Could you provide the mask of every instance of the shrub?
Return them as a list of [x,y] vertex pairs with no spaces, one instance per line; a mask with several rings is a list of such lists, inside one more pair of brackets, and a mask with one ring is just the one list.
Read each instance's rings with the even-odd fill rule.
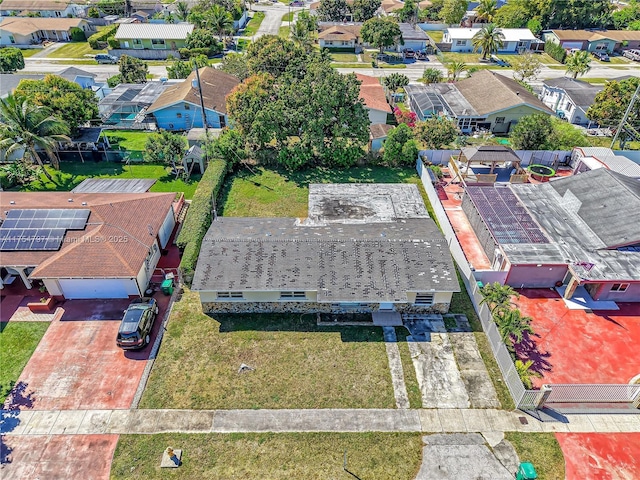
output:
[[222,186],[227,172],[227,162],[223,160],[211,160],[195,192],[186,217],[179,234],[176,243],[183,252],[180,267],[185,283],[190,284],[194,273],[202,241],[212,221],[212,200],[217,197]]
[[97,50],[102,49],[107,47],[107,38],[114,36],[119,26],[118,24],[114,24],[106,27],[98,32],[94,34],[89,37],[88,41],[92,49]]
[[562,46],[549,41],[545,43],[544,51],[550,56],[559,62],[564,63],[567,55],[565,50]]
[[114,38],[116,37],[109,37],[107,40],[108,46],[113,49],[116,49],[120,47],[119,41]]
[[100,17],[100,13],[97,7],[90,7],[87,12],[88,17],[91,18],[98,18]]
[[76,41],[80,42],[86,40],[85,32],[80,28],[76,27],[72,27],[70,31],[72,41]]

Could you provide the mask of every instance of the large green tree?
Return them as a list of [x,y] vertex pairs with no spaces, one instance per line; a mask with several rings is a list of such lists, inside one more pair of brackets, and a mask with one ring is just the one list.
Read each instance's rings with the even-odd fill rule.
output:
[[349,12],[349,8],[347,5],[346,0],[321,0],[316,11],[318,18],[322,21],[343,21]]
[[590,69],[591,55],[586,51],[578,51],[568,56],[565,61],[566,72],[572,75],[572,78],[576,79],[578,75],[583,75],[587,73]]
[[123,83],[146,83],[148,72],[148,64],[140,59],[126,55],[122,55],[119,61],[120,81]]
[[523,28],[534,16],[532,9],[530,0],[510,0],[500,8],[494,15],[494,21],[496,25],[502,28]]
[[379,48],[381,54],[383,52],[385,47],[390,47],[401,41],[401,31],[396,21],[388,17],[383,17],[381,18],[373,18],[364,22],[361,30],[361,34],[363,41],[374,47]]
[[[593,121],[604,127],[617,127],[630,103],[635,91],[640,83],[640,78],[636,77],[632,77],[623,81],[611,81],[606,84],[603,90],[597,94],[594,101],[586,113],[588,118]],[[636,102],[629,115],[629,123],[636,126],[640,120],[640,102]]]
[[524,150],[543,150],[549,139],[553,133],[553,124],[551,116],[547,114],[541,113],[527,116],[521,118],[511,132],[510,137],[510,141],[515,149]]
[[75,133],[80,126],[98,117],[98,99],[92,90],[83,88],[74,82],[65,79],[56,75],[47,75],[41,80],[22,80],[15,91],[15,95],[27,98],[35,105],[44,107],[49,115],[64,120],[71,134]]
[[0,49],[0,73],[9,73],[24,69],[25,67],[24,59],[21,49],[9,47]]
[[545,16],[548,20],[546,24],[546,28],[571,28],[575,29],[596,28],[604,28],[612,23],[612,13],[614,8],[613,3],[609,0],[550,0],[548,10],[544,12]]
[[409,84],[409,78],[405,75],[395,72],[390,75],[381,78],[382,83],[391,93],[395,93],[399,88],[402,88]]
[[474,35],[472,39],[472,43],[474,52],[482,51],[482,59],[484,60],[489,56],[498,51],[504,44],[505,37],[500,28],[498,28],[493,24],[489,24],[485,26]]
[[383,160],[387,166],[413,166],[417,160],[419,148],[417,142],[414,137],[413,132],[407,124],[402,123],[390,131],[384,143]]
[[427,149],[441,149],[454,142],[459,134],[459,130],[453,121],[445,118],[432,118],[422,122],[417,122],[415,129],[415,137],[423,142]]
[[244,81],[249,75],[249,69],[246,56],[242,54],[235,54],[232,53],[225,55],[219,68],[223,71],[236,77],[241,81]]
[[483,21],[488,23],[492,23],[496,14],[498,10],[496,0],[481,0],[476,8],[477,18]]
[[271,35],[265,35],[250,44],[247,50],[247,61],[250,74],[268,73],[276,77],[283,75],[289,68],[297,68],[304,71],[307,58],[304,49],[287,39]]
[[175,169],[176,163],[181,161],[188,148],[187,140],[184,136],[167,131],[161,131],[163,132],[150,134],[147,139],[145,145],[145,157],[152,162],[170,165]]
[[43,152],[49,159],[54,167],[58,169],[58,160],[56,154],[58,142],[69,141],[69,129],[65,122],[60,119],[50,115],[45,107],[36,105],[26,98],[10,94],[4,99],[0,99],[0,150],[4,151],[6,156],[10,157],[13,153],[24,149],[24,158],[38,164],[47,178],[53,182],[51,175],[45,169],[41,158],[37,151]]
[[363,22],[370,19],[374,17],[378,9],[381,5],[381,0],[354,0],[351,6],[351,9],[353,16],[354,21],[359,22]]
[[460,23],[466,12],[468,7],[468,0],[444,0],[443,6],[439,13],[439,18],[447,24],[452,25],[456,25]]
[[406,22],[414,24],[417,23],[418,18],[418,5],[416,0],[405,0],[403,7],[395,12],[396,18],[401,22]]

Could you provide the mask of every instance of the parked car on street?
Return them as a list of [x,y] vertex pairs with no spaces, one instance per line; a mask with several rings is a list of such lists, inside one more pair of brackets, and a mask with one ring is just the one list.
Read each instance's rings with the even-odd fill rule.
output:
[[597,51],[592,52],[592,54],[596,59],[597,59],[604,62],[609,62],[610,60],[609,55],[605,52]]
[[290,1],[289,5],[295,7],[302,7],[304,6],[304,2],[300,0],[295,0],[291,2]]
[[143,297],[134,300],[124,312],[124,315],[119,328],[116,342],[118,347],[126,350],[130,350],[143,348],[149,344],[151,331],[156,317],[159,311],[157,303],[155,299],[147,297]]
[[415,58],[415,52],[413,49],[407,48],[403,50],[403,54],[404,58]]
[[640,61],[640,50],[634,49],[624,50],[623,56],[632,60],[636,61]]
[[95,56],[95,60],[100,64],[114,64],[118,63],[118,57],[112,56],[114,55],[104,54],[98,54]]

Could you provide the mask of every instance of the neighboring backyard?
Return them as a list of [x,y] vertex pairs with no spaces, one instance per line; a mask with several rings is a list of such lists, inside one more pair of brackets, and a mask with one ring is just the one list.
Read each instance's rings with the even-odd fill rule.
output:
[[151,187],[150,192],[184,192],[185,198],[190,199],[195,191],[201,175],[192,175],[191,180],[187,182],[181,179],[176,179],[175,175],[170,173],[170,167],[159,165],[143,163],[134,163],[127,165],[123,163],[107,162],[87,162],[83,163],[75,162],[62,162],[58,171],[50,167],[46,167],[56,183],[52,183],[42,174],[40,178],[21,188],[20,191],[69,191],[87,178],[95,177],[104,178],[154,178],[158,181]]
[[[142,479],[146,480],[171,478],[190,479],[218,478],[227,480],[254,479],[286,480],[293,479],[316,480],[357,478],[383,480],[409,480],[414,478],[421,464],[422,446],[421,435],[412,433],[249,433],[245,434],[171,434],[149,435],[121,435],[114,455],[111,471],[111,479]],[[169,445],[183,450],[182,464],[179,469],[159,469],[162,453]],[[347,467],[352,476],[343,470],[344,452],[347,451]]]
[[7,395],[13,388],[23,369],[49,326],[49,322],[0,322],[0,404],[4,403]]
[[92,55],[95,55],[101,53],[106,53],[107,49],[101,50],[96,50],[92,49],[88,42],[70,42],[48,54],[46,58],[71,58],[85,60],[90,60]]
[[[317,327],[315,314],[260,314],[207,316],[201,312],[199,297],[196,293],[187,291],[174,306],[171,319],[140,404],[141,408],[230,409],[307,408],[395,408],[395,403],[382,331],[376,327]],[[239,374],[242,363],[254,369]]]

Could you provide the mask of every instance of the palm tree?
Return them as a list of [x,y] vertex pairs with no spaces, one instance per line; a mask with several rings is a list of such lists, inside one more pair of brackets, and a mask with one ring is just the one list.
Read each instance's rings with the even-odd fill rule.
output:
[[220,5],[214,5],[209,11],[207,25],[218,37],[221,40],[223,36],[231,32],[233,28],[233,16]]
[[519,376],[522,382],[526,389],[532,389],[533,387],[531,377],[536,377],[540,378],[543,376],[538,372],[531,369],[534,362],[533,360],[529,360],[523,363],[521,360],[516,360],[514,365]]
[[24,152],[24,157],[41,166],[46,177],[53,182],[52,178],[44,167],[42,160],[35,149],[43,150],[50,160],[54,168],[58,168],[59,164],[56,154],[58,141],[69,141],[69,129],[66,123],[56,117],[48,115],[47,111],[44,107],[35,105],[28,100],[11,94],[4,99],[0,100],[0,150],[4,150],[7,156],[23,148]]
[[500,28],[498,28],[492,24],[488,24],[475,34],[472,39],[473,51],[476,52],[482,49],[482,59],[484,60],[503,46],[505,37]]
[[437,83],[442,82],[443,75],[441,71],[435,68],[426,68],[424,71],[422,76],[419,81],[426,84]]
[[590,69],[590,63],[591,59],[588,51],[578,51],[568,56],[566,60],[565,59],[566,72],[572,74],[572,78],[576,79],[578,75],[583,75],[587,73]]
[[458,80],[463,72],[467,70],[467,65],[463,62],[452,62],[447,65],[447,69],[448,77],[454,82]]
[[497,0],[481,0],[479,4],[475,9],[477,13],[477,19],[482,19],[488,23],[492,23],[494,18],[497,11]]
[[179,18],[183,21],[186,21],[189,14],[190,9],[188,3],[183,1],[180,1],[176,3],[176,8],[175,12]]
[[514,345],[522,341],[525,331],[533,335],[533,330],[530,325],[532,318],[527,316],[523,316],[521,312],[517,309],[506,308],[497,310],[493,315],[502,339],[508,348],[512,349]]
[[491,312],[495,311],[498,308],[508,308],[511,304],[511,297],[519,298],[520,295],[509,285],[502,285],[497,282],[484,285],[480,291],[480,292],[484,299],[479,303],[488,305]]
[[310,52],[313,47],[314,41],[313,34],[309,31],[304,23],[300,22],[296,22],[291,29],[290,35],[293,42],[297,44],[303,48],[307,53]]

